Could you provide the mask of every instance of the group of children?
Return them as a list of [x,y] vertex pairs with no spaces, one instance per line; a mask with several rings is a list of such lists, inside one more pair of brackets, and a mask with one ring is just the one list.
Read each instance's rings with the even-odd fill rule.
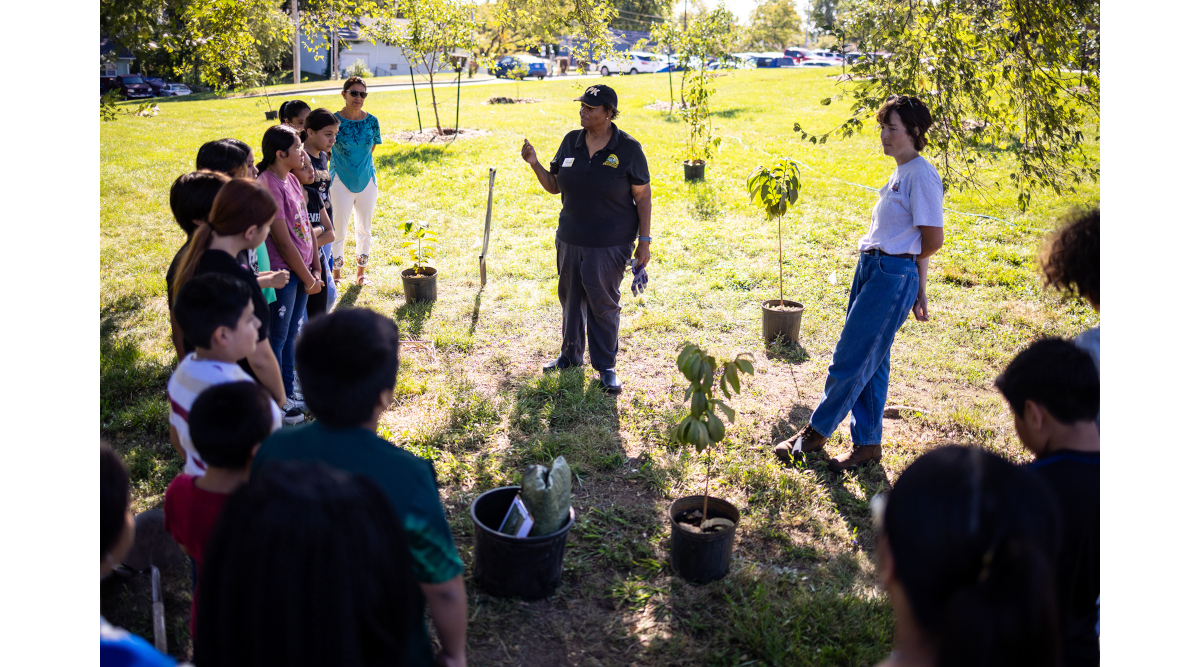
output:
[[[257,165],[248,146],[228,138],[201,146],[196,171],[179,177],[171,191],[171,211],[189,238],[171,265],[167,278],[173,339],[181,360],[169,383],[171,443],[184,460],[184,471],[168,486],[164,502],[165,527],[192,562],[194,656],[196,665],[465,665],[467,615],[463,567],[441,505],[431,464],[376,436],[379,418],[392,402],[399,361],[399,330],[392,320],[360,307],[330,311],[334,301],[329,260],[329,210],[321,168],[337,133],[337,117],[320,108],[306,114],[301,132],[285,124],[267,129]],[[926,453],[901,473],[889,495],[871,501],[877,522],[879,575],[897,616],[894,651],[884,665],[1095,665],[1099,663],[1099,328],[1072,340],[1040,339],[1018,354],[995,382],[1012,411],[1017,436],[1036,461],[1020,467],[979,448],[945,447]],[[1074,219],[1053,239],[1044,264],[1048,284],[1073,292],[1099,310],[1099,213],[1096,209]],[[101,576],[118,566],[134,540],[128,477],[117,455],[101,445]],[[144,642],[101,621],[102,664],[172,664]],[[435,653],[425,621],[426,604],[441,644]],[[282,423],[303,421],[303,409],[316,420],[287,430]]]
[[[1052,337],[1035,341],[1013,358],[994,383],[1011,409],[1017,436],[1035,461],[1020,467],[979,448],[944,447],[922,455],[899,476],[891,492],[872,501],[879,541],[878,572],[891,600],[896,618],[895,649],[883,665],[997,666],[1006,665],[1094,667],[1100,663],[1100,400],[1099,327],[1068,340]],[[1043,261],[1046,283],[1082,298],[1100,312],[1100,230],[1099,209],[1074,213],[1050,244]]]
[[[193,590],[191,622],[195,665],[465,665],[467,611],[461,561],[442,507],[432,464],[376,436],[379,417],[392,402],[399,361],[399,330],[394,322],[368,309],[344,308],[308,322],[296,344],[295,360],[315,422],[281,431],[281,410],[265,386],[251,379],[236,363],[258,345],[253,293],[242,280],[220,273],[203,273],[192,277],[177,293],[174,309],[185,337],[195,343],[190,372],[171,376],[172,424],[198,473],[182,472],[167,488],[163,507],[165,528],[192,561]],[[118,566],[134,542],[127,474],[115,453],[101,445],[101,575]],[[101,664],[172,665],[143,641],[102,621]],[[424,618],[427,605],[441,643],[436,654]]]
[[[286,424],[302,422],[306,404],[293,370],[295,341],[304,322],[330,311],[336,299],[337,282],[331,280],[329,246],[334,240],[329,195],[328,155],[337,137],[338,121],[333,113],[321,108],[305,114],[303,130],[283,123],[267,129],[262,140],[262,159],[256,163],[251,147],[235,139],[212,140],[199,148],[195,171],[181,175],[171,187],[170,201],[174,218],[188,237],[169,266],[166,278],[173,342],[182,366],[187,363],[196,345],[184,334],[175,306],[179,291],[194,276],[216,272],[239,279],[252,289],[258,344],[246,357],[236,360],[245,372],[264,385],[283,410]],[[173,432],[172,442],[182,455],[189,455]]]

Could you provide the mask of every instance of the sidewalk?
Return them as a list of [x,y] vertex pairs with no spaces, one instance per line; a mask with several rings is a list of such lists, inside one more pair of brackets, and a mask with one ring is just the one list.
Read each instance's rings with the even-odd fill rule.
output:
[[[327,86],[312,88],[299,88],[276,90],[266,93],[253,93],[239,97],[275,97],[297,95],[338,93],[342,91],[343,81],[336,81]],[[462,77],[462,87],[490,84],[506,84],[517,83],[513,79],[499,78],[481,72],[472,77]],[[370,92],[401,90],[410,90],[413,86],[412,82],[373,84],[368,78],[367,83]],[[598,71],[580,75],[572,71],[564,75],[560,74],[546,77],[545,81],[554,81],[568,79],[588,79],[601,77]],[[454,87],[458,84],[457,80],[434,81],[433,87]],[[429,86],[429,82],[418,77],[415,85],[419,88]],[[532,83],[531,78],[527,78],[525,83]]]

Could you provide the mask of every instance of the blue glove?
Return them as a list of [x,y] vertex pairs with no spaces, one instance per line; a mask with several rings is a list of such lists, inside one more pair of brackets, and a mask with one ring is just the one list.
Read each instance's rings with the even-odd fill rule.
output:
[[644,292],[648,281],[648,276],[645,265],[637,266],[635,258],[631,258],[627,261],[627,265],[633,270],[633,279],[631,287],[632,293],[635,297]]

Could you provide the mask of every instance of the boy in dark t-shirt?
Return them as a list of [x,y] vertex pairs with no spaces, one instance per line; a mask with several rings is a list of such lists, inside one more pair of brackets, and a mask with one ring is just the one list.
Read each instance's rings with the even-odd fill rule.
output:
[[316,421],[275,433],[264,442],[253,463],[252,478],[271,460],[317,460],[339,470],[367,476],[380,486],[392,505],[404,529],[424,598],[416,600],[406,665],[434,665],[435,657],[424,619],[426,601],[440,639],[442,655],[450,664],[465,664],[466,598],[462,574],[463,566],[443,510],[432,465],[376,435],[379,418],[392,400],[399,364],[399,331],[394,321],[364,308],[342,308],[307,323],[298,339],[295,355],[296,370],[305,388],[306,402]]
[[1100,527],[1100,436],[1099,431],[1100,377],[1089,353],[1061,338],[1041,339],[1016,356],[995,382],[1013,412],[1015,429],[1024,447],[1037,458],[1029,467],[1045,481],[1058,501],[1063,526],[1062,543],[1056,570],[1064,666],[1070,667],[1099,665]]

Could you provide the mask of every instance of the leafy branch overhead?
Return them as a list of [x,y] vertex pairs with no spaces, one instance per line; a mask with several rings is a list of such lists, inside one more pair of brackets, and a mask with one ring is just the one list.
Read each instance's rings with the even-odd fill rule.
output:
[[933,120],[927,149],[947,186],[982,188],[1002,185],[986,172],[999,163],[1015,162],[1006,177],[1017,192],[1017,205],[1025,211],[1036,187],[1049,188],[1060,195],[1086,180],[1099,178],[1098,161],[1085,150],[1086,137],[1098,139],[1099,85],[1099,0],[1048,0],[1042,3],[1013,0],[915,0],[906,3],[853,0],[841,14],[843,24],[825,28],[858,43],[858,50],[867,55],[849,68],[847,89],[838,99],[850,98],[852,112],[836,127],[823,133],[811,131],[797,121],[793,128],[808,142],[823,143],[832,135],[848,137],[862,130],[890,94],[916,95],[928,104]]
[[[690,403],[690,412],[679,424],[672,428],[669,434],[670,441],[693,446],[701,452],[725,439],[726,427],[717,413],[718,409],[723,414],[730,424],[734,423],[736,414],[733,408],[714,395],[717,387],[726,399],[731,399],[733,394],[741,393],[741,374],[752,375],[754,370],[748,354],[742,353],[734,360],[718,364],[714,357],[691,343],[686,343],[677,359],[677,366],[691,385],[686,391],[684,400]],[[718,368],[722,373],[717,376]]]

